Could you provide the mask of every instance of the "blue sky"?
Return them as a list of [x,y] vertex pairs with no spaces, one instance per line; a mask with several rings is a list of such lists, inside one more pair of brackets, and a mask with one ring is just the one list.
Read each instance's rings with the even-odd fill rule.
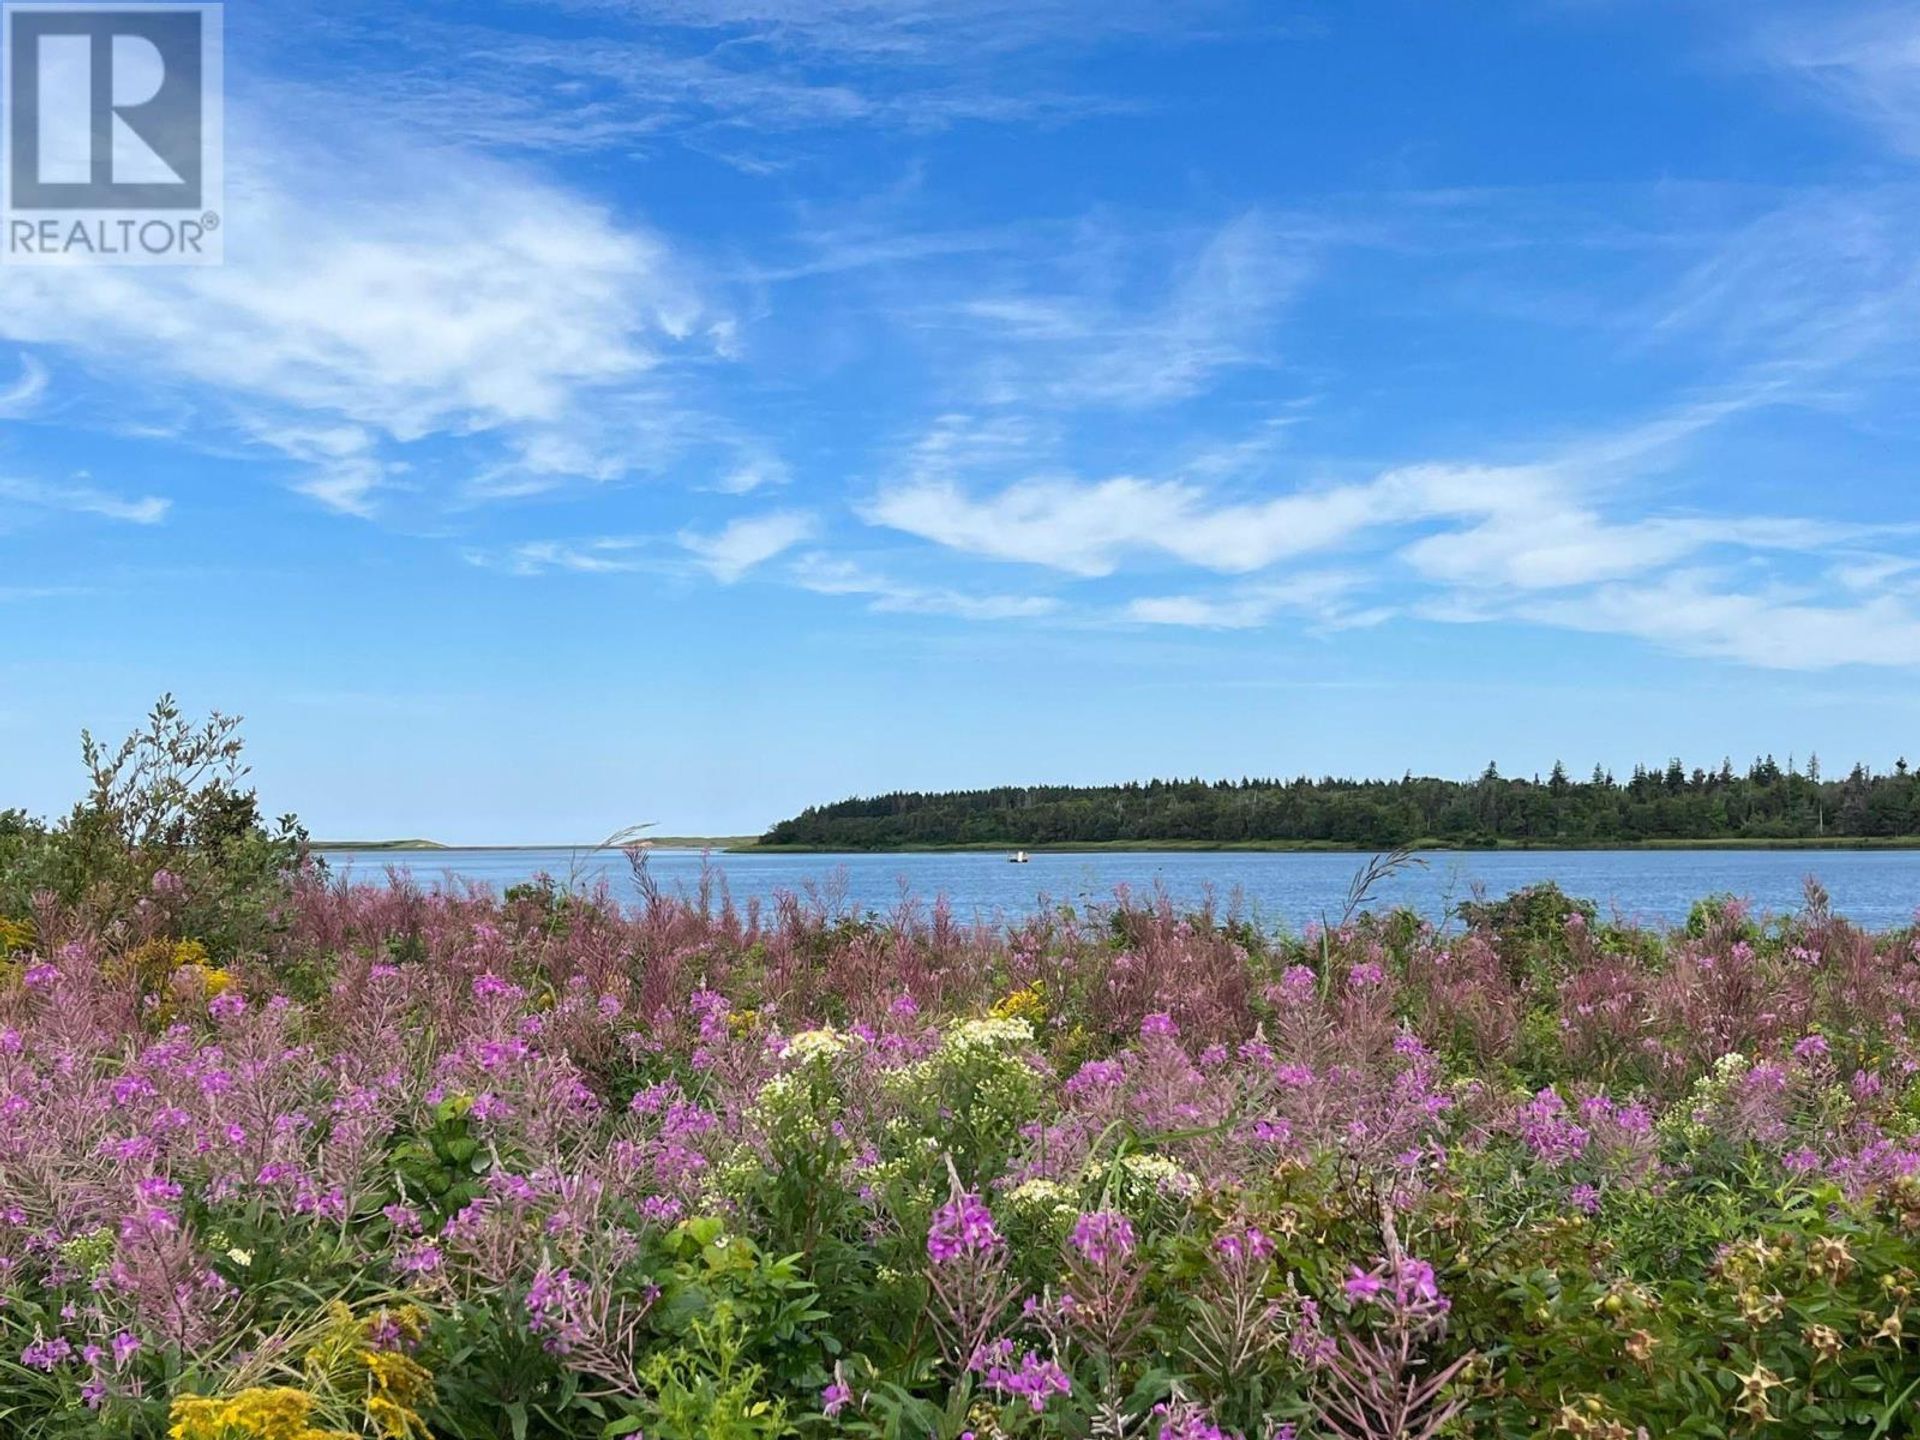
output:
[[512,4],[230,4],[226,264],[221,270],[0,270],[0,801],[52,812],[77,792],[77,731],[122,732],[158,692],[245,715],[262,796],[326,836],[427,835],[450,841],[589,840],[638,821],[701,834],[754,830],[808,802],[884,789],[1174,774],[1443,773],[1816,752],[1831,765],[1920,753],[1920,243],[1920,5],[1601,0],[1284,5],[1215,0],[525,0]]

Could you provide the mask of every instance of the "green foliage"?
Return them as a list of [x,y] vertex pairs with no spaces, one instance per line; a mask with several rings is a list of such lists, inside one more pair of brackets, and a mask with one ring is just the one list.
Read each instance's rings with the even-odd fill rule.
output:
[[1531,976],[1551,977],[1566,969],[1573,949],[1569,921],[1591,928],[1597,918],[1597,908],[1592,901],[1567,896],[1552,880],[1520,888],[1499,900],[1462,901],[1455,910],[1468,927],[1491,935],[1509,977],[1519,984]]
[[396,1132],[389,1141],[388,1162],[395,1184],[390,1200],[414,1206],[435,1219],[435,1228],[477,1198],[493,1157],[472,1132],[470,1117],[474,1097],[463,1094],[446,1097],[432,1107],[430,1124]]
[[1683,928],[1685,935],[1697,939],[1716,934],[1731,940],[1740,940],[1752,943],[1760,938],[1760,927],[1746,914],[1744,906],[1737,896],[1726,894],[1716,894],[1696,900],[1691,906]]
[[948,1156],[962,1185],[974,1189],[1005,1170],[1025,1125],[1038,1116],[1044,1093],[1043,1079],[1024,1053],[1032,1038],[1032,1027],[1022,1019],[989,1019],[964,1022],[948,1031],[932,1055],[892,1076],[889,1083],[913,1120],[926,1154]]
[[686,1340],[651,1357],[641,1375],[649,1391],[637,1415],[607,1428],[608,1437],[644,1432],[664,1440],[773,1440],[796,1433],[785,1401],[764,1398],[765,1369],[746,1357],[750,1354],[746,1330],[729,1304],[723,1302],[708,1314],[692,1320]]
[[87,794],[59,824],[50,827],[15,810],[0,813],[0,916],[25,915],[37,892],[49,892],[103,928],[131,922],[138,906],[150,924],[156,904],[176,935],[196,937],[220,960],[261,950],[276,928],[286,872],[304,855],[306,835],[290,815],[270,827],[260,816],[256,792],[247,786],[239,719],[215,713],[198,725],[185,719],[170,695],[160,697],[143,728],[111,747],[82,732],[82,759],[88,775]]
[[[788,1399],[817,1391],[825,1382],[839,1344],[821,1323],[831,1317],[821,1305],[821,1292],[806,1273],[806,1257],[798,1254],[771,1256],[716,1216],[685,1221],[660,1241],[665,1268],[654,1276],[661,1291],[650,1318],[653,1332],[682,1346],[744,1345],[755,1356],[755,1378]],[[725,1337],[700,1332],[707,1318],[724,1310],[728,1317]]]
[[1902,1318],[1914,1294],[1916,1251],[1913,1239],[1874,1221],[1829,1186],[1807,1186],[1688,1204],[1670,1218],[1651,1205],[1599,1228],[1562,1216],[1517,1229],[1474,1287],[1457,1291],[1455,1319],[1504,1376],[1501,1396],[1481,1408],[1486,1435],[1534,1436],[1542,1416],[1645,1427],[1657,1435],[1723,1436],[1782,1426],[1776,1433],[1823,1437],[1907,1434],[1914,1373]]

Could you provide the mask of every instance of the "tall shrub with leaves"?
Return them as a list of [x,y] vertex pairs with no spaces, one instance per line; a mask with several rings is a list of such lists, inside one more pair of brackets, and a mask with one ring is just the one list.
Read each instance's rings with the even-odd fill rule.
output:
[[86,795],[59,824],[49,827],[16,810],[0,815],[0,916],[30,914],[38,894],[50,893],[90,928],[140,937],[194,938],[221,957],[256,951],[274,926],[286,875],[303,857],[306,836],[291,815],[270,826],[261,817],[256,791],[247,785],[239,718],[213,712],[202,722],[187,719],[171,695],[161,696],[142,727],[112,746],[82,731],[82,760],[88,776]]

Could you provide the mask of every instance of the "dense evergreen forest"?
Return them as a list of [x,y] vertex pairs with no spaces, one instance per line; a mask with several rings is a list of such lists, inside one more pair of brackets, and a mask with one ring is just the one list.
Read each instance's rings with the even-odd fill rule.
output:
[[1573,780],[1558,763],[1548,777],[1508,778],[1491,765],[1474,781],[1412,777],[1384,781],[1324,778],[1161,781],[1094,787],[1036,786],[944,793],[898,793],[813,807],[772,827],[762,844],[854,850],[973,844],[1021,846],[1086,843],[1175,842],[1208,844],[1317,843],[1377,848],[1424,840],[1455,844],[1626,844],[1662,840],[1869,839],[1920,835],[1920,783],[1902,758],[1888,774],[1857,765],[1839,780],[1824,776],[1817,758],[1783,767],[1769,755],[1738,774],[1729,761],[1712,770],[1687,768],[1677,759],[1660,768],[1637,767],[1624,783],[1599,766],[1587,780]]

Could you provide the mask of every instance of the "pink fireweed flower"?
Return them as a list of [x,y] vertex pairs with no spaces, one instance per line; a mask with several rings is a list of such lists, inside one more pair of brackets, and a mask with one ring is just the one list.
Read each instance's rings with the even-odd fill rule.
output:
[[418,1212],[410,1206],[396,1203],[383,1207],[382,1213],[396,1231],[406,1234],[418,1233],[422,1227]]
[[1032,1413],[1044,1412],[1051,1395],[1067,1396],[1072,1393],[1071,1379],[1054,1359],[1042,1360],[1034,1351],[1028,1350],[1015,1361],[1015,1346],[1011,1340],[1001,1339],[977,1351],[970,1360],[968,1368],[982,1375],[988,1387],[1007,1397],[1024,1399]]
[[1277,1120],[1261,1119],[1254,1121],[1251,1130],[1254,1139],[1262,1143],[1283,1148],[1292,1142],[1292,1130],[1290,1124],[1284,1119]]
[[1093,1092],[1118,1088],[1125,1082],[1125,1069],[1119,1062],[1111,1060],[1092,1060],[1087,1062],[1066,1082],[1065,1090],[1068,1095],[1077,1096]]
[[229,1020],[238,1018],[246,1012],[247,1006],[246,1000],[238,991],[230,989],[221,993],[210,1000],[207,1007],[209,1015],[218,1020]]
[[936,1210],[930,1229],[927,1247],[930,1258],[943,1263],[961,1256],[997,1251],[1004,1242],[996,1227],[990,1211],[976,1193],[968,1192]]
[[50,1373],[73,1356],[73,1347],[68,1340],[60,1336],[46,1338],[37,1336],[35,1340],[26,1346],[21,1353],[21,1362],[28,1367]]
[[400,1251],[394,1262],[396,1269],[406,1274],[428,1274],[440,1269],[443,1259],[443,1254],[437,1242],[431,1239],[426,1239]]
[[1229,1262],[1238,1262],[1245,1258],[1258,1263],[1270,1259],[1274,1252],[1274,1242],[1265,1232],[1254,1226],[1222,1231],[1213,1242],[1214,1251]]
[[[1163,1404],[1154,1407],[1153,1418],[1160,1421],[1155,1440],[1232,1440],[1231,1436],[1217,1425],[1205,1410],[1190,1404],[1182,1404],[1175,1410]],[[1288,1425],[1286,1440],[1292,1440],[1292,1427]]]
[[589,1286],[564,1267],[556,1270],[541,1269],[529,1287],[524,1301],[530,1332],[543,1336],[543,1347],[550,1353],[564,1357],[588,1337],[581,1317],[590,1298]]
[[1519,1128],[1522,1138],[1535,1155],[1550,1164],[1561,1164],[1578,1157],[1585,1152],[1591,1137],[1588,1130],[1574,1122],[1559,1094],[1550,1087],[1541,1089],[1522,1111],[1519,1120]]
[[369,1343],[375,1350],[390,1351],[409,1351],[417,1348],[417,1342],[400,1323],[393,1313],[383,1308],[367,1323],[366,1332]]
[[1396,1274],[1397,1298],[1403,1306],[1410,1304],[1430,1305],[1442,1302],[1444,1298],[1438,1287],[1436,1275],[1431,1263],[1412,1257],[1404,1257]]
[[1082,1213],[1076,1220],[1069,1238],[1072,1245],[1085,1259],[1095,1265],[1105,1265],[1111,1260],[1128,1256],[1134,1248],[1135,1236],[1131,1223],[1125,1215],[1110,1210]]
[[964,1193],[935,1211],[927,1242],[927,1253],[935,1263],[944,1264],[966,1256],[995,1252],[1005,1245],[1004,1239],[997,1230],[991,1213],[977,1192]]
[[1437,1320],[1449,1311],[1451,1302],[1440,1289],[1435,1271],[1430,1263],[1416,1257],[1402,1255],[1396,1265],[1383,1260],[1370,1271],[1353,1268],[1345,1286],[1348,1299],[1354,1304],[1378,1304],[1404,1317],[1425,1322]]

